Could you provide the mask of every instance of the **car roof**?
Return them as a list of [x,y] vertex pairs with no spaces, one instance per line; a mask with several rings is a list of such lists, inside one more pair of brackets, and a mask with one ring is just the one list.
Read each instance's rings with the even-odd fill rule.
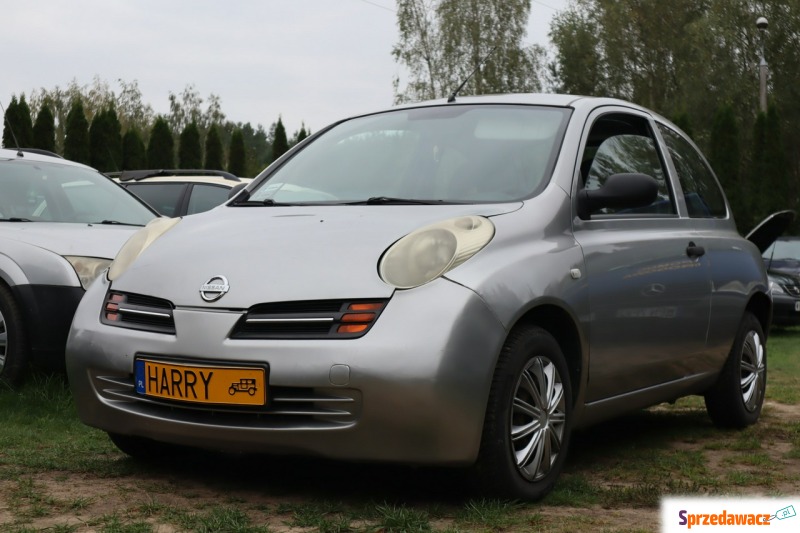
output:
[[9,161],[14,160],[36,162],[45,162],[78,167],[94,170],[92,167],[66,159],[53,153],[42,150],[30,148],[15,149],[5,148],[0,148],[0,161]]
[[216,184],[228,187],[232,187],[240,183],[249,183],[253,178],[238,177],[225,171],[194,169],[153,169],[151,170],[137,170],[105,173],[111,178],[121,183],[156,182],[160,183],[171,182],[185,183],[189,182],[196,183],[207,183]]
[[[545,93],[511,93],[507,94],[501,94],[458,96],[452,102],[445,98],[397,105],[391,107],[374,110],[356,116],[364,116],[398,110],[447,105],[485,105],[489,104],[510,105],[529,105],[570,108],[575,110],[588,112],[597,107],[612,106],[629,108],[649,115],[675,129],[680,129],[668,119],[653,110],[622,99],[567,94]],[[345,121],[355,117],[351,116],[343,119]]]
[[136,180],[122,181],[114,176],[113,180],[126,186],[130,184],[143,183],[201,183],[218,185],[231,188],[241,183],[250,183],[253,178],[240,178],[236,181],[231,180],[219,177],[209,176],[154,176]]
[[105,173],[110,177],[117,178],[121,181],[136,181],[157,176],[213,176],[238,182],[240,178],[228,172],[217,170],[195,169],[143,169],[139,170],[127,170],[119,172],[111,172]]
[[456,96],[455,100],[449,103],[447,98],[400,105],[390,109],[422,107],[446,104],[508,104],[541,105],[547,106],[580,108],[586,106],[595,107],[605,105],[623,106],[640,110],[653,115],[653,111],[628,101],[612,98],[550,93],[522,93],[518,94],[502,94],[467,96]]

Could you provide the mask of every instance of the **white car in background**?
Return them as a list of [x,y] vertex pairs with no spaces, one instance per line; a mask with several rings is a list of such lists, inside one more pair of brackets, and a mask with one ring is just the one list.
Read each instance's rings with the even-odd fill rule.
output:
[[110,177],[138,196],[164,216],[177,217],[204,212],[228,200],[231,189],[239,185],[249,184],[253,179],[238,177],[225,171],[176,169],[138,170],[108,173]]
[[75,309],[90,283],[107,267],[128,238],[158,214],[138,199],[92,168],[39,151],[0,149],[0,379],[13,383],[19,381],[30,363],[49,369],[63,369],[65,343]]

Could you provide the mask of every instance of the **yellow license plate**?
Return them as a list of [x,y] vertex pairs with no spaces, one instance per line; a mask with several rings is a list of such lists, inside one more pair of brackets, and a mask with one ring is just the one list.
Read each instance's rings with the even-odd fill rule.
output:
[[153,397],[197,403],[254,406],[262,406],[266,404],[267,396],[266,372],[264,368],[211,366],[201,366],[162,362],[138,358],[135,363],[135,381],[137,393]]

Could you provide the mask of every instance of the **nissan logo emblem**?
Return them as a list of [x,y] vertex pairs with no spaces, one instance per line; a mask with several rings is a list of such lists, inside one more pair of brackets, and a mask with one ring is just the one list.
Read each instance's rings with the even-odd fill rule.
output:
[[218,275],[211,278],[201,286],[199,291],[202,299],[207,302],[213,302],[218,300],[228,292],[230,287],[227,278],[220,275]]

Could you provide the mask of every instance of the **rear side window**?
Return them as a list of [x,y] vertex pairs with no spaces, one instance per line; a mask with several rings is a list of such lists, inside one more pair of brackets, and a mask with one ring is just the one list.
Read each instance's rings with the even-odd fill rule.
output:
[[680,181],[690,218],[724,218],[727,213],[724,196],[712,172],[699,152],[681,135],[663,124],[658,124],[673,161]]
[[225,187],[210,185],[194,184],[191,194],[187,211],[187,215],[194,214],[210,210],[227,200],[230,189]]
[[131,183],[126,187],[132,192],[138,196],[162,215],[170,217],[176,216],[176,212],[186,184],[178,183]]

